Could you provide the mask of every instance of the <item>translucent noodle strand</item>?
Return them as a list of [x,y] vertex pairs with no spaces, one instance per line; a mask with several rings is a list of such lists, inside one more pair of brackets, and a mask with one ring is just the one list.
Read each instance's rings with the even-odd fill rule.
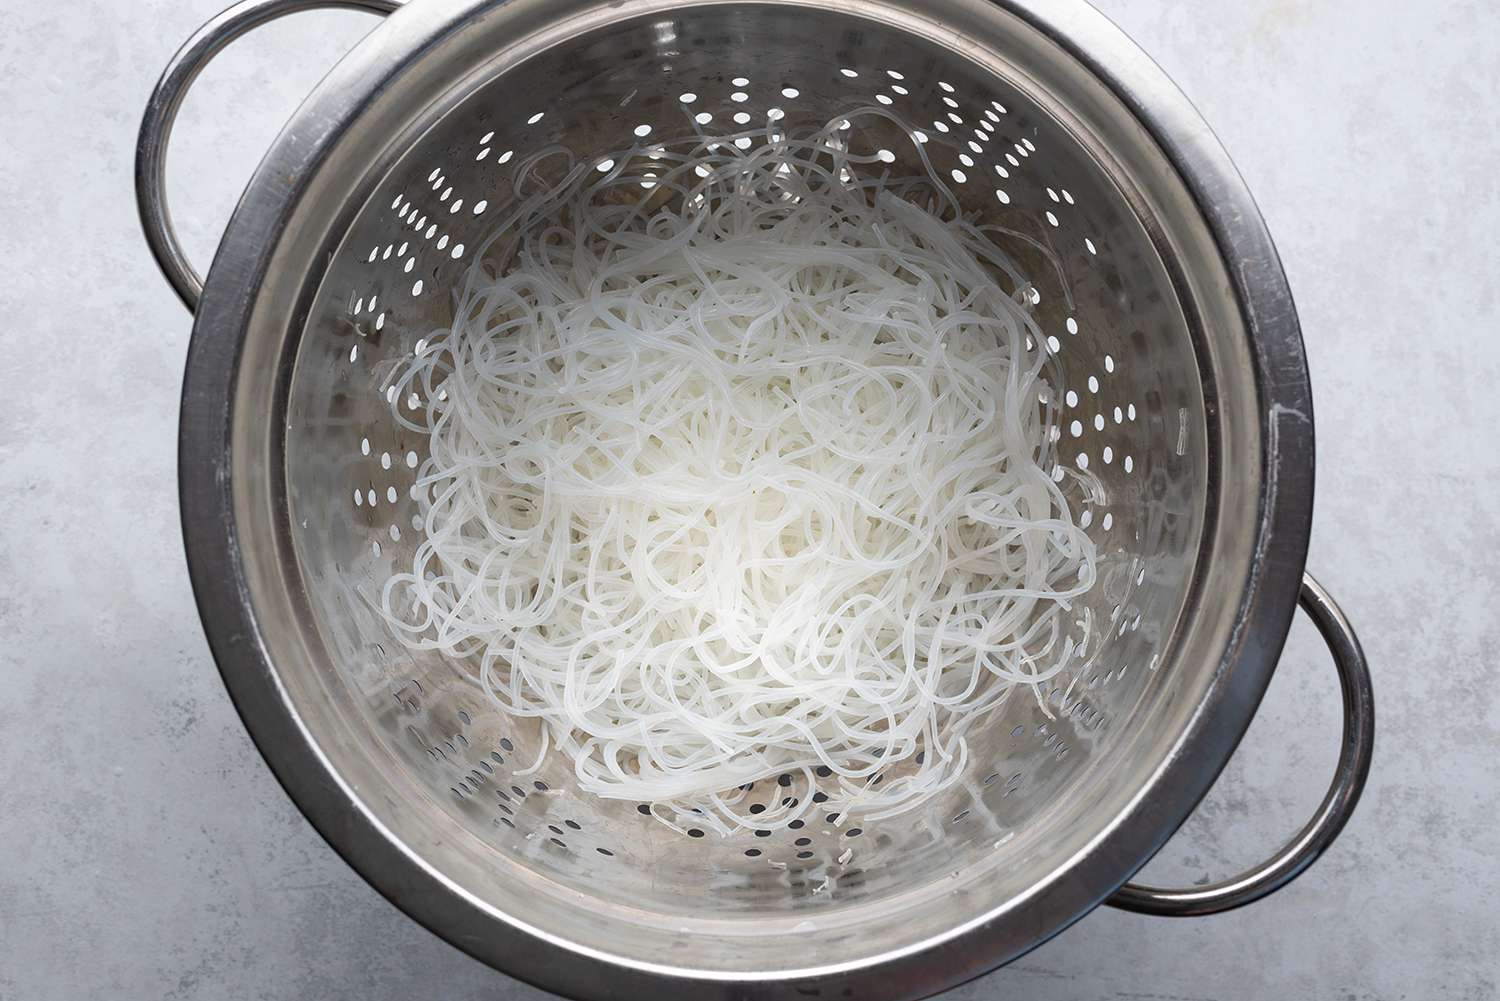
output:
[[1026,280],[989,231],[967,220],[915,141],[924,176],[890,177],[886,157],[851,153],[849,120],[889,113],[861,108],[800,139],[768,126],[727,136],[692,133],[589,162],[551,147],[520,166],[508,214],[460,283],[451,327],[435,332],[392,378],[395,417],[429,443],[414,490],[423,524],[412,567],[385,582],[380,608],[404,643],[474,662],[481,687],[508,714],[542,720],[548,757],[566,756],[583,791],[652,805],[663,821],[721,831],[783,827],[810,810],[811,797],[789,798],[751,816],[745,786],[789,773],[828,795],[827,809],[876,818],[914,807],[957,781],[968,759],[967,735],[1018,689],[1034,691],[1078,659],[1075,600],[1095,582],[1095,548],[1069,512],[1048,442],[1055,398]]

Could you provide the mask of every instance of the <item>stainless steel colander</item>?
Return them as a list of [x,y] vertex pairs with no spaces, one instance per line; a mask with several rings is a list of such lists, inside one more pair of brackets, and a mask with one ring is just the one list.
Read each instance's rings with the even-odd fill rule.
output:
[[[180,479],[187,552],[202,616],[228,688],[258,745],[299,806],[348,861],[400,907],[455,944],[503,970],[566,995],[602,998],[907,998],[933,993],[1017,957],[1102,902],[1165,914],[1209,913],[1253,900],[1287,883],[1331,842],[1354,807],[1369,765],[1374,713],[1364,659],[1345,619],[1303,571],[1312,502],[1313,432],[1310,392],[1296,314],[1268,233],[1228,159],[1184,98],[1116,28],[1079,0],[419,0],[393,12],[328,75],[282,133],[248,186],[204,284],[180,252],[161,194],[165,146],[182,94],[211,55],[254,25],[312,5],[392,11],[386,0],[246,0],[206,25],[176,56],[153,96],[141,134],[137,181],[147,239],[195,319],[182,407]],[[800,829],[682,837],[626,804],[579,794],[565,762],[519,777],[536,752],[537,731],[492,709],[464,667],[389,639],[370,599],[417,542],[409,491],[425,442],[395,423],[381,381],[452,308],[451,288],[489,228],[517,160],[544,143],[562,142],[586,157],[627,145],[638,126],[680,126],[684,113],[784,112],[789,127],[819,125],[852,106],[875,101],[947,142],[928,147],[968,210],[1020,233],[1015,253],[1038,282],[1040,319],[1063,371],[1063,458],[1096,474],[1101,490],[1075,500],[1103,556],[1102,582],[1087,598],[1108,636],[1092,665],[1032,700],[1012,699],[1004,719],[976,738],[965,781],[922,809],[881,822],[836,824],[819,812]],[[1333,648],[1345,699],[1345,736],[1336,779],[1316,818],[1266,865],[1233,881],[1183,892],[1123,885],[1190,813],[1232,752],[1268,683],[1299,597]],[[757,796],[816,796],[817,790],[768,782]],[[1027,247],[1048,246],[1060,270]]]

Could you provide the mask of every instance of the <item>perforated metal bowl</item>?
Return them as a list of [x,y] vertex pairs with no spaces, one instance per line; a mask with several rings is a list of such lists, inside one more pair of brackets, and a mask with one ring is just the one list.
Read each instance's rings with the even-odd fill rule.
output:
[[[205,61],[243,30],[315,2],[248,0],[206,25],[178,54],[155,92],[142,130],[137,181],[149,243],[196,319],[183,396],[180,473],[186,545],[201,612],[228,688],[266,759],[312,822],[359,871],[413,917],[493,966],[554,990],[586,998],[652,997],[920,997],[974,976],[1025,952],[1104,900],[1159,913],[1203,913],[1247,902],[1290,881],[1332,840],[1353,807],[1367,771],[1373,720],[1368,675],[1348,623],[1303,573],[1312,499],[1313,437],[1310,393],[1296,314],[1271,242],[1247,193],[1205,125],[1159,71],[1103,18],[1078,0],[417,0],[392,14],[325,78],[278,139],[245,191],[204,287],[179,251],[161,195],[165,142],[183,93]],[[1102,582],[1087,598],[1109,641],[1084,676],[1059,678],[1042,713],[1032,700],[1011,700],[1003,723],[976,737],[965,781],[923,809],[877,823],[836,825],[820,813],[798,830],[684,838],[624,804],[579,794],[563,762],[517,778],[536,750],[536,730],[491,709],[464,665],[413,653],[388,637],[369,600],[416,543],[409,489],[425,442],[396,425],[381,381],[451,309],[450,289],[488,228],[515,161],[543,143],[563,142],[585,157],[627,144],[638,125],[681,124],[684,104],[716,116],[781,108],[793,129],[875,101],[956,144],[930,147],[968,209],[1051,248],[1060,273],[1019,240],[1014,249],[1039,284],[1041,321],[1064,374],[1063,458],[1096,474],[1103,491],[1077,502],[1103,557]],[[1267,864],[1239,879],[1187,892],[1121,887],[1198,803],[1244,731],[1273,672],[1300,590],[1335,652],[1345,695],[1345,742],[1335,783],[1314,821]],[[769,784],[764,797],[816,794]]]

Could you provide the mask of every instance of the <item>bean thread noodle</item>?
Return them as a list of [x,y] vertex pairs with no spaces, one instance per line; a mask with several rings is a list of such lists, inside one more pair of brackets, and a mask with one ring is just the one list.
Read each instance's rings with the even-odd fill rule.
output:
[[1055,398],[1031,286],[988,229],[967,219],[914,137],[924,175],[892,176],[889,154],[850,151],[851,119],[876,116],[912,135],[890,112],[862,107],[799,139],[771,120],[761,129],[718,136],[701,131],[584,161],[554,145],[518,165],[510,211],[476,254],[456,293],[452,325],[434,332],[390,379],[394,417],[428,443],[413,490],[421,520],[413,565],[385,582],[379,608],[404,643],[474,664],[484,693],[508,715],[542,720],[540,756],[565,755],[583,791],[647,804],[664,823],[730,832],[785,827],[815,807],[812,795],[784,796],[750,811],[751,783],[790,775],[829,810],[875,819],[913,808],[959,780],[968,758],[967,735],[1021,689],[1045,705],[1043,684],[1080,660],[1093,622],[1073,605],[1096,581],[1095,547],[1068,509],[1052,444]]

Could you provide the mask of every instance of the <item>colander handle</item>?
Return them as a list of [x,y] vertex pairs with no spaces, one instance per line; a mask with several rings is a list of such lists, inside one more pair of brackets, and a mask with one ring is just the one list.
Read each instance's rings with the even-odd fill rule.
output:
[[1127,884],[1106,902],[1120,909],[1162,916],[1196,916],[1222,912],[1256,901],[1284,887],[1304,872],[1334,841],[1354,811],[1371,767],[1374,731],[1374,707],[1373,692],[1366,658],[1350,623],[1325,589],[1312,576],[1304,574],[1298,603],[1307,612],[1331,650],[1340,681],[1343,705],[1343,740],[1333,782],[1313,818],[1272,859],[1234,878],[1185,891]]
[[400,0],[242,0],[215,16],[195,32],[174,55],[155,86],[147,105],[137,142],[135,180],[138,209],[146,240],[161,270],[189,310],[194,311],[203,290],[203,280],[186,256],[174,227],[165,194],[165,159],[172,128],[187,90],[210,61],[232,41],[251,30],[289,14],[320,8],[345,8],[387,14],[401,7]]

